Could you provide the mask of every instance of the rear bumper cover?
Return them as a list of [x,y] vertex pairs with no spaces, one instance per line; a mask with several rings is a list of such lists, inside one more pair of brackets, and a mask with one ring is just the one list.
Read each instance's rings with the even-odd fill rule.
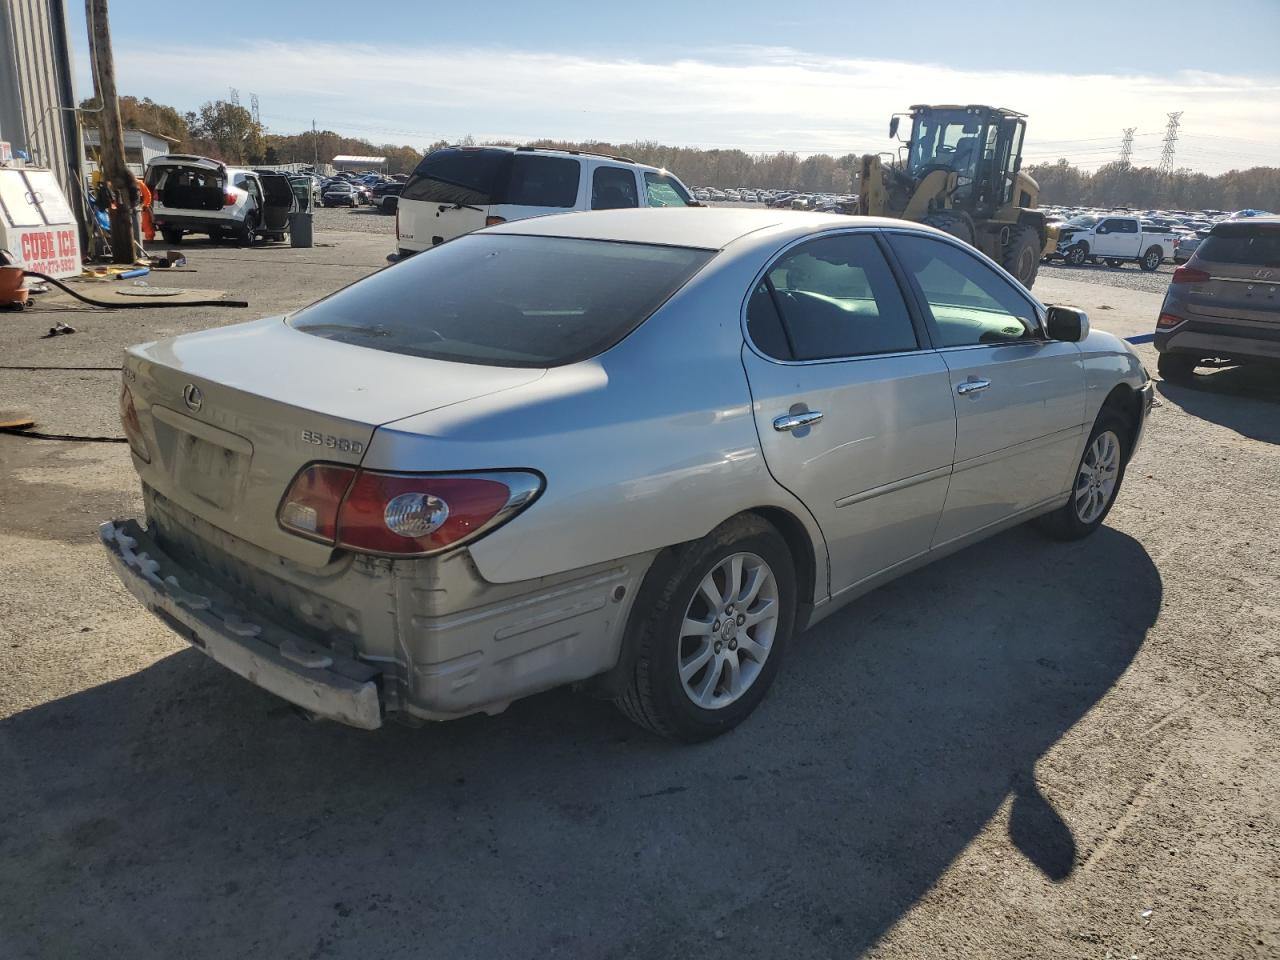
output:
[[1244,323],[1235,323],[1229,320],[1213,321],[1190,319],[1166,331],[1156,330],[1153,341],[1154,348],[1160,353],[1169,352],[1193,354],[1202,358],[1215,357],[1240,361],[1251,360],[1280,361],[1280,323],[1274,328]]
[[239,228],[243,226],[243,220],[230,216],[166,213],[156,214],[154,218],[157,228],[176,228],[200,232],[205,232],[211,229],[223,230]]
[[376,668],[356,660],[342,658],[302,637],[245,613],[221,590],[177,565],[134,520],[103,522],[98,533],[114,569],[127,589],[180,636],[227,669],[310,713],[363,729],[376,729],[383,724]]

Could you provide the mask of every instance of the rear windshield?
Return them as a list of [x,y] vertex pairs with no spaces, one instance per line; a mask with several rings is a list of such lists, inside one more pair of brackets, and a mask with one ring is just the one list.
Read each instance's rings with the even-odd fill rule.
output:
[[1199,259],[1213,262],[1276,267],[1280,265],[1280,224],[1234,223],[1216,226],[1197,249]]
[[615,344],[646,319],[710,259],[715,251],[607,241],[479,233],[442,244],[352,285],[290,317],[294,328],[329,339],[393,353],[478,364],[519,367],[557,366],[592,357]]
[[463,148],[447,148],[429,154],[419,165],[401,192],[402,200],[455,204],[466,206],[486,207],[492,204],[509,204],[571,209],[577,202],[581,165],[575,158],[516,153],[503,150]]

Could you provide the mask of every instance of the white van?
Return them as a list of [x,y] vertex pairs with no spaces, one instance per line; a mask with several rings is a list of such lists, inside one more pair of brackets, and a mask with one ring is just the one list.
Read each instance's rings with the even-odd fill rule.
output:
[[542,148],[485,146],[481,147],[450,147],[431,152],[421,161],[401,192],[397,216],[398,257],[408,256],[487,225],[568,211],[646,207],[699,206],[683,183],[671,173],[624,158]]

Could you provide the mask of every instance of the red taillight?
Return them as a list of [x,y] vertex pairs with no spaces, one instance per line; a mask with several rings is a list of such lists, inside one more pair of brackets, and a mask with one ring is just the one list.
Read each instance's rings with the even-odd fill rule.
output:
[[237,196],[229,191],[224,194],[224,206],[233,206],[237,201]]
[[1159,315],[1157,322],[1157,329],[1168,329],[1176,326],[1184,322],[1184,318],[1178,316],[1170,313],[1164,312]]
[[1206,271],[1185,266],[1175,268],[1171,282],[1176,284],[1179,283],[1197,283],[1209,281],[1212,276]]
[[355,468],[330,464],[313,464],[300,471],[291,484],[278,510],[278,520],[281,526],[293,533],[332,544],[336,541],[340,506],[357,472]]
[[486,216],[485,226],[493,226],[507,222],[504,217],[494,215]]
[[120,419],[127,439],[132,452],[146,463],[150,463],[151,459],[148,446],[145,439],[131,394],[128,385],[123,385],[119,399]]
[[517,471],[451,476],[375,472],[328,464],[312,464],[298,473],[283,500],[277,517],[283,529],[357,552],[406,556],[434,554],[472,539],[506,520],[533,501],[542,487],[538,475]]

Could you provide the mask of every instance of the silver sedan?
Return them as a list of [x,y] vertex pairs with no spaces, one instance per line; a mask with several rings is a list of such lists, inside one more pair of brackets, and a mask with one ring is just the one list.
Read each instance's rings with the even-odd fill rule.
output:
[[1044,307],[990,260],[940,232],[905,222],[755,209],[583,212],[522,221],[472,233],[382,271],[293,314],[139,345],[127,355],[120,409],[145,497],[146,519],[104,522],[100,536],[121,579],[144,604],[209,657],[312,714],[372,729],[389,717],[436,720],[502,710],[514,699],[570,683],[615,700],[636,722],[674,739],[701,740],[736,726],[761,702],[796,634],[879,584],[1029,519],[1054,537],[1079,539],[1098,528],[1114,501],[1151,405],[1151,385],[1133,350],[1070,307]]

